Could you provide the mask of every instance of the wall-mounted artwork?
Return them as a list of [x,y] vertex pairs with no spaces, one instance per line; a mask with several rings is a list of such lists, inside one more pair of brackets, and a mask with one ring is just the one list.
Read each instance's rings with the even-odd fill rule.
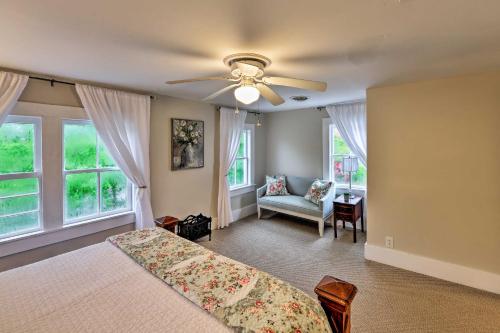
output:
[[182,119],[172,119],[172,161],[171,166],[172,170],[178,170],[194,168],[200,168],[204,166],[204,122],[202,121]]

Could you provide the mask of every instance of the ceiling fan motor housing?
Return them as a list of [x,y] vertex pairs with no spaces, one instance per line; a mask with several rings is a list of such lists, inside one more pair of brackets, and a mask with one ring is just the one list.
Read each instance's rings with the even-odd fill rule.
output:
[[[236,53],[228,56],[224,58],[223,62],[231,68],[231,76],[238,78],[242,76],[247,77],[254,77],[259,78],[264,75],[264,69],[271,64],[271,60],[264,56],[258,54],[250,53]],[[245,64],[250,66],[238,66],[238,64]]]

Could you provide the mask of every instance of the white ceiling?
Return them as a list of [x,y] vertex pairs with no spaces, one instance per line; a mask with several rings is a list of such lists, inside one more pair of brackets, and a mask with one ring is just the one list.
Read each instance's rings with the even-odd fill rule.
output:
[[[460,74],[500,68],[500,0],[326,0],[322,1],[258,0],[199,0],[157,1],[93,0],[70,1],[64,0],[1,0],[0,5],[0,66],[9,68],[113,85],[184,98],[198,100],[225,86],[225,82],[204,82],[172,86],[165,85],[164,81],[226,73],[227,69],[221,61],[224,56],[237,52],[258,52],[273,60],[267,74],[328,81],[328,90],[324,94],[279,87],[275,89],[286,99],[286,104],[276,107],[261,102],[261,110],[272,111],[295,109],[363,98],[366,88],[378,85]],[[227,93],[214,102],[226,105],[234,104],[233,93]],[[288,99],[291,95],[306,95],[312,98],[301,104]]]

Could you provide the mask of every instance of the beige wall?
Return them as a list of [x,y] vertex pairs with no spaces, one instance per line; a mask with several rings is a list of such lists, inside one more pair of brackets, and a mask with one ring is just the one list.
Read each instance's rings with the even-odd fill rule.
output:
[[369,89],[367,93],[369,189],[369,215],[368,244],[384,246],[384,236],[389,235],[394,236],[394,249],[500,274],[500,147],[500,71],[489,74],[466,76]]
[[266,120],[265,124],[267,136],[267,162],[266,166],[268,174],[281,174],[308,177],[318,177],[322,178],[323,171],[322,158],[322,118],[328,117],[325,111],[319,111],[316,109],[301,109],[303,110],[269,113],[266,114]]
[[[183,218],[190,214],[199,213],[216,217],[217,211],[219,152],[219,112],[212,106],[205,103],[190,101],[162,96],[152,103],[151,116],[151,132],[150,149],[151,155],[152,203],[155,216],[171,215]],[[179,118],[203,120],[205,131],[205,168],[176,171],[170,171],[171,137],[170,118]],[[257,184],[263,183],[265,172],[265,135],[264,126],[255,128],[255,180]],[[256,203],[254,192],[231,198],[232,209],[238,209]],[[255,123],[255,118],[248,114],[247,123]]]
[[[218,155],[218,113],[213,106],[204,103],[194,102],[161,96],[151,104],[151,132],[150,145],[152,201],[154,216],[170,215],[183,218],[190,214],[201,213],[211,216],[217,216],[218,159],[214,157]],[[205,166],[201,168],[175,171],[171,171],[171,118],[195,119],[204,121],[205,142],[204,149]]]

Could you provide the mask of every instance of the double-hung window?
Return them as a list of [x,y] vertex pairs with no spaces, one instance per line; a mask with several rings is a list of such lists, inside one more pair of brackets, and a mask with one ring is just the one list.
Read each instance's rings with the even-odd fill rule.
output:
[[[348,186],[349,182],[349,173],[343,173],[343,158],[349,156],[355,156],[349,148],[336,127],[327,120],[324,121],[327,127],[327,147],[325,147],[328,151],[326,156],[328,172],[328,178],[334,181],[339,187]],[[367,174],[366,167],[359,163],[359,167],[358,171],[352,174],[352,183],[353,187],[366,188]]]
[[63,125],[63,150],[64,156],[63,160],[64,212],[64,223],[66,224],[131,210],[131,185],[123,173],[116,165],[109,153],[97,134],[94,126],[90,121],[80,120],[64,120]]
[[253,160],[252,151],[253,130],[254,130],[252,125],[247,125],[240,135],[240,142],[235,161],[229,170],[228,175],[228,179],[231,191],[240,188],[247,187],[253,185]]
[[134,222],[132,191],[132,185],[118,167],[97,134],[94,124],[90,122],[83,108],[23,102],[18,102],[6,120],[0,127],[0,257],[122,226]]
[[42,224],[41,203],[41,185],[42,181],[41,158],[41,137],[40,118],[21,116],[8,116],[6,120],[0,127],[0,238],[3,238],[40,229]]

